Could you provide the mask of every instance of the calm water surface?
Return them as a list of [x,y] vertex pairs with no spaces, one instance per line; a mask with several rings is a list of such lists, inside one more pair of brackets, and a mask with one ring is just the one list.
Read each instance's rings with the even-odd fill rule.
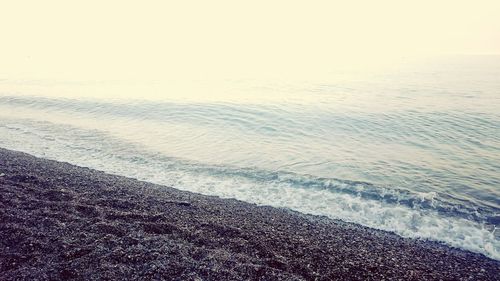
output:
[[435,240],[500,259],[500,173],[500,57],[451,57],[392,69],[384,73],[336,72],[322,79],[289,81],[277,79],[173,82],[65,81],[0,79],[0,146],[46,157],[196,192],[234,198],[255,203],[289,208],[306,213],[318,214],[395,232],[403,236]]

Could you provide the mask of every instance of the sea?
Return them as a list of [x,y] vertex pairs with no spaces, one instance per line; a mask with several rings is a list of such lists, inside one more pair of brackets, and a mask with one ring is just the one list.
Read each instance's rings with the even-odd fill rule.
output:
[[323,216],[395,233],[401,236],[435,241],[500,260],[500,56],[446,56],[399,63],[383,70],[353,69],[335,69],[319,77],[244,77],[221,79],[156,79],[136,81],[132,79],[56,79],[12,77],[0,77],[0,146],[45,158],[61,161],[193,192],[294,210],[303,213]]

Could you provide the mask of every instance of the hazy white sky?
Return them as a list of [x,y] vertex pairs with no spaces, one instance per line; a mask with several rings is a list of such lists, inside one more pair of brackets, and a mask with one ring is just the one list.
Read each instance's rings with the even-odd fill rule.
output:
[[173,79],[177,77],[210,78],[231,78],[273,75],[298,75],[328,72],[332,69],[349,65],[365,67],[386,63],[396,59],[426,54],[500,54],[500,1],[475,0],[393,1],[386,0],[370,1],[271,1],[185,1],[18,1],[0,1],[0,78],[9,79],[15,77],[73,79]]

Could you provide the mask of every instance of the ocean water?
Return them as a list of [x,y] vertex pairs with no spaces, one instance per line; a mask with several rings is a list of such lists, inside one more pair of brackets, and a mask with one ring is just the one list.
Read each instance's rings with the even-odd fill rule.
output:
[[0,78],[0,146],[44,157],[195,192],[290,209],[305,213],[325,216],[397,233],[402,236],[433,240],[479,253],[500,261],[500,107],[500,57],[484,56],[480,57],[449,57],[398,66],[382,72],[356,71],[336,71],[319,79],[246,79],[214,81],[68,81]]

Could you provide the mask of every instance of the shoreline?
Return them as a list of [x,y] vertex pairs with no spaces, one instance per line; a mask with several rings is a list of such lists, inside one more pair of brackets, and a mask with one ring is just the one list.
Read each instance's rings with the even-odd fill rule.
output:
[[254,279],[277,280],[381,280],[437,280],[442,279],[465,280],[500,280],[500,262],[482,255],[451,247],[439,243],[400,237],[395,234],[326,218],[234,200],[202,195],[54,161],[0,148],[0,253],[0,280],[37,280],[60,279],[91,280],[104,279],[229,280]]

